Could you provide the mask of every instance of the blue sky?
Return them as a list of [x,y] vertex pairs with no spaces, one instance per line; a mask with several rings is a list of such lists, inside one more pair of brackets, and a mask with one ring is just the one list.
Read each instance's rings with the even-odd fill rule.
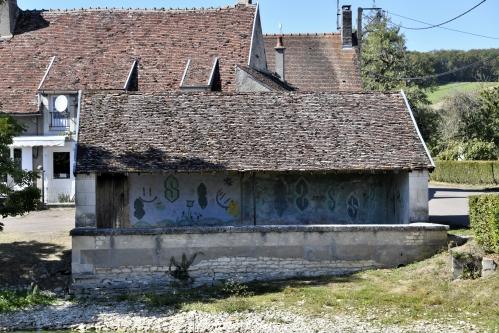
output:
[[[408,49],[424,51],[439,49],[499,48],[499,1],[495,0],[488,0],[473,11],[461,18],[444,26],[446,27],[496,37],[497,39],[488,39],[449,31],[437,28],[418,31],[403,30],[407,40]],[[283,26],[283,32],[287,33],[306,32],[331,32],[336,30],[336,0],[260,0],[263,28],[266,33],[278,32],[280,22]],[[458,15],[477,4],[479,0],[419,0],[415,1],[399,0],[376,0],[375,5],[390,12],[436,24]],[[237,0],[172,0],[168,1],[152,0],[120,0],[18,0],[19,6],[24,9],[45,8],[117,7],[165,7],[184,8],[233,5]],[[351,4],[354,11],[354,21],[357,7],[373,7],[373,0],[341,0],[339,4]],[[419,27],[425,25],[394,17],[394,22],[410,27]]]

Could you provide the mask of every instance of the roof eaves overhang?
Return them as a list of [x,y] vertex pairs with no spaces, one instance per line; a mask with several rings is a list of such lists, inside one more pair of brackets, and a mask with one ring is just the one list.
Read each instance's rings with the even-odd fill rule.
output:
[[435,164],[433,159],[425,142],[424,141],[414,116],[412,109],[405,93],[402,89],[401,94],[404,100],[407,110],[409,113],[414,126],[418,136],[425,151],[429,159],[431,164],[431,168],[428,168],[432,170],[435,168]]

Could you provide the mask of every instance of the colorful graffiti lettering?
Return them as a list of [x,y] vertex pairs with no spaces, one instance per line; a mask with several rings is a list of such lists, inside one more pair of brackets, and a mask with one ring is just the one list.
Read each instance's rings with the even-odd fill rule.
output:
[[328,190],[327,195],[329,199],[328,202],[328,207],[331,212],[334,212],[336,207],[335,192],[332,186]]
[[178,181],[176,177],[169,175],[164,182],[164,186],[165,190],[164,195],[167,200],[172,203],[179,199],[179,195],[180,197],[179,185]]
[[296,206],[302,211],[303,211],[308,208],[309,204],[309,201],[307,197],[308,191],[308,186],[306,182],[303,178],[300,178],[296,185],[295,191],[298,197],[297,196],[296,202]]
[[198,203],[201,208],[204,209],[206,208],[208,204],[207,197],[207,188],[205,184],[203,183],[202,183],[198,186],[197,190],[198,198]]
[[347,201],[347,211],[350,218],[355,221],[357,219],[359,208],[359,201],[356,196],[352,194]]
[[286,198],[287,191],[286,184],[282,179],[280,179],[275,183],[274,188],[274,192],[275,198],[274,203],[274,207],[279,217],[281,217],[288,207],[288,204]]

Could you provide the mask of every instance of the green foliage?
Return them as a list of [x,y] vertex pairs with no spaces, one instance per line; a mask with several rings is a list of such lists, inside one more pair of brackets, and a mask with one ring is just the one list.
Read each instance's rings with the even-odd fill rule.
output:
[[459,50],[443,50],[427,52],[411,52],[411,55],[425,62],[429,63],[433,71],[437,73],[441,73],[467,66],[471,64],[479,62],[477,65],[468,67],[463,70],[454,72],[437,78],[438,83],[461,82],[476,82],[499,81],[499,49],[478,49],[476,50],[463,51]]
[[[182,282],[189,282],[191,279],[189,275],[189,268],[194,262],[198,255],[202,255],[202,252],[195,252],[189,259],[185,253],[182,254],[182,258],[180,262],[176,261],[175,257],[171,256],[169,267],[169,272],[171,276],[178,280]],[[174,270],[171,269],[174,267]]]
[[440,160],[436,162],[436,167],[430,177],[432,181],[463,184],[473,184],[477,185],[484,184],[490,185],[491,184],[499,184],[499,161],[446,161]]
[[[12,143],[12,138],[21,133],[23,128],[11,117],[4,114],[0,114],[0,176],[8,175],[13,178],[14,184],[0,183],[0,215],[3,217],[21,215],[25,213],[36,209],[39,203],[39,199],[41,194],[39,190],[32,185],[37,176],[35,172],[28,172],[21,170],[17,164],[10,158],[10,150],[8,146]],[[0,222],[0,231],[3,226]]]
[[36,305],[46,305],[50,304],[54,302],[54,298],[43,293],[39,291],[38,287],[36,285],[25,291],[0,291],[0,313],[13,311],[25,308]]
[[438,153],[437,158],[441,160],[474,160],[479,161],[492,160],[496,160],[499,156],[499,148],[492,142],[484,142],[476,139],[472,139],[472,140],[464,142],[458,141],[451,141],[447,143],[445,149],[444,149]]
[[430,103],[426,94],[431,88],[434,83],[430,80],[425,81],[405,80],[400,79],[427,75],[432,73],[431,67],[426,59],[414,56],[406,50],[406,43],[404,35],[400,33],[399,28],[391,25],[388,17],[383,14],[378,14],[370,20],[365,28],[366,32],[363,36],[361,59],[361,73],[365,90],[386,91],[404,90],[422,133],[423,138],[428,142],[436,144],[437,140],[437,133],[434,129],[438,126],[439,116],[428,108]]
[[437,155],[439,159],[452,160],[462,159],[469,160],[495,160],[499,158],[499,85],[498,87],[486,88],[480,93],[465,92],[456,94],[447,99],[442,110],[441,135],[440,133],[441,140],[434,148],[432,152]]
[[499,253],[499,195],[495,194],[487,195],[474,196],[469,198],[470,224],[474,232],[477,243],[483,247],[485,251]]

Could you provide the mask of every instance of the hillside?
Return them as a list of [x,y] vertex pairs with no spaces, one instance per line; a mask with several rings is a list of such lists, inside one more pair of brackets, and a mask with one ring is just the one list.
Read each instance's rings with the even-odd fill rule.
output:
[[445,98],[457,93],[462,92],[476,91],[480,90],[485,87],[490,87],[494,86],[499,85],[499,82],[457,82],[453,83],[449,83],[438,86],[437,89],[428,96],[431,103],[435,106],[442,102]]

